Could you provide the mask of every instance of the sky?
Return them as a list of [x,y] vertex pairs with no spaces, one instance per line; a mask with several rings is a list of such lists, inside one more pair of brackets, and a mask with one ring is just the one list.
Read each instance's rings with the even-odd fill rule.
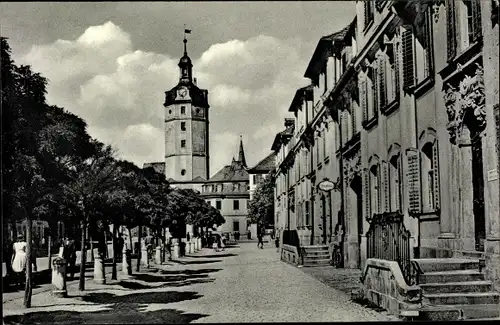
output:
[[164,92],[174,87],[179,79],[178,63],[183,51],[182,44],[184,25],[193,32],[188,36],[188,53],[193,61],[193,75],[197,78],[199,87],[208,90],[210,109],[210,177],[237,155],[240,134],[242,136],[247,163],[250,167],[268,155],[276,133],[284,129],[284,117],[291,117],[288,109],[296,90],[310,83],[303,76],[319,38],[342,29],[353,20],[355,13],[355,1],[237,2],[218,2],[0,2],[0,34],[8,38],[16,64],[29,64],[49,80],[47,102],[63,107],[86,120],[90,136],[116,148],[118,159],[127,159],[142,167],[145,162],[164,161]]

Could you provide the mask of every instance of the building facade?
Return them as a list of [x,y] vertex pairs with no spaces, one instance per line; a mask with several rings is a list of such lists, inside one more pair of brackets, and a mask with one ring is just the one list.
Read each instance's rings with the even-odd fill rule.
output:
[[242,140],[240,140],[238,159],[233,158],[231,164],[225,166],[207,181],[203,183],[201,195],[206,201],[220,211],[226,222],[217,228],[217,231],[231,233],[238,232],[241,234],[245,234],[247,230],[248,208],[248,201],[250,197],[249,190],[249,178]]
[[[410,257],[486,256],[487,277],[500,285],[499,151],[498,84],[498,0],[449,1],[356,1],[356,15],[351,24],[339,32],[321,38],[304,75],[311,80],[311,86],[298,90],[289,109],[295,114],[293,134],[272,145],[277,154],[277,176],[276,187],[277,223],[297,231],[302,244],[340,243],[344,267],[361,268],[369,255],[368,238],[374,221],[386,216],[399,216],[403,230],[409,232]],[[326,196],[317,187],[325,177],[339,186]]]

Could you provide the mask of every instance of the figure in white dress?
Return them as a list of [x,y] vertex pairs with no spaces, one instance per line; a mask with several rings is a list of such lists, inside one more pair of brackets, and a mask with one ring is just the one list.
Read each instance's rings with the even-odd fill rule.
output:
[[12,264],[12,268],[14,272],[19,273],[24,272],[26,265],[27,260],[26,257],[26,248],[27,244],[24,239],[23,235],[19,234],[17,240],[18,241],[13,244],[14,255],[13,253]]

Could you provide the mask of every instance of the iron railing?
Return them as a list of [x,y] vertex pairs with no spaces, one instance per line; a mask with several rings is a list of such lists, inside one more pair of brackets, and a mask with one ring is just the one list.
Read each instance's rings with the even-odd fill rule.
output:
[[398,263],[406,283],[409,285],[418,284],[418,275],[420,271],[411,260],[410,245],[411,234],[405,227],[403,221],[403,215],[398,212],[375,214],[371,222],[370,227],[367,233],[367,257],[393,261]]

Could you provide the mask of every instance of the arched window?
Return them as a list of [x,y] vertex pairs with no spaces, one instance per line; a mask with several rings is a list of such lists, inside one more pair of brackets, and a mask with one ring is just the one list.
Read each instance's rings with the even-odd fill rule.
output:
[[389,164],[389,192],[385,195],[389,195],[390,201],[390,212],[402,211],[402,175],[401,158],[401,154],[398,152],[390,157]]
[[371,166],[369,171],[370,199],[370,206],[371,208],[370,215],[380,212],[380,194],[381,196],[380,187],[380,170],[378,163]]

